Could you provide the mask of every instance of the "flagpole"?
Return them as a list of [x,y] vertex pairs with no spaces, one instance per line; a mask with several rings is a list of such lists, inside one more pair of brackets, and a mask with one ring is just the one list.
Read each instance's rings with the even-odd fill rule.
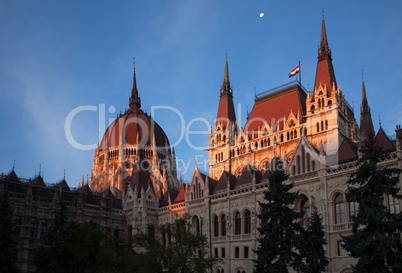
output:
[[299,62],[299,81],[301,87],[301,71],[300,60]]

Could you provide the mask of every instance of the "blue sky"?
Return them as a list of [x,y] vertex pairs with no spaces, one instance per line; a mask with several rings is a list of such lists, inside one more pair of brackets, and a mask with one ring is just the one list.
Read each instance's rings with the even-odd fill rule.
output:
[[[14,1],[2,0],[0,4],[0,117],[2,129],[0,136],[0,172],[11,171],[15,158],[17,175],[30,178],[42,168],[46,182],[53,183],[63,178],[64,168],[69,186],[77,187],[82,174],[90,174],[94,150],[82,150],[75,148],[67,141],[64,128],[66,118],[71,111],[81,106],[105,107],[106,123],[127,107],[132,84],[132,57],[136,58],[137,81],[143,108],[149,112],[152,106],[169,106],[179,109],[191,130],[208,130],[207,126],[200,122],[188,123],[195,118],[202,117],[212,122],[216,115],[219,98],[219,89],[222,84],[226,49],[228,53],[230,78],[234,91],[234,102],[244,125],[247,107],[252,110],[255,88],[258,93],[288,82],[288,74],[301,60],[302,68],[302,84],[313,89],[321,24],[321,11],[324,6],[328,40],[331,48],[336,78],[349,103],[354,106],[358,123],[361,98],[361,69],[364,69],[366,88],[376,131],[378,127],[378,116],[381,115],[382,127],[392,137],[396,124],[402,124],[402,102],[399,87],[402,71],[402,1],[259,1],[190,0],[112,1]],[[99,136],[99,111],[84,111],[76,115],[72,122],[72,136],[81,144],[97,143]],[[179,118],[173,111],[161,110],[153,117],[164,129],[173,144],[179,137]],[[190,148],[185,140],[176,145],[176,156],[190,164],[190,169],[183,175],[186,180],[191,179],[195,156],[199,154],[207,160],[207,154]],[[207,145],[207,135],[189,137],[196,146]],[[114,106],[116,112],[110,113]]]

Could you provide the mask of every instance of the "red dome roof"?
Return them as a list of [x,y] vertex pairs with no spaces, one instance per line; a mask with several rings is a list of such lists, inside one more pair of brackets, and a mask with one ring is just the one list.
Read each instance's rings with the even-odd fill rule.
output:
[[120,137],[123,136],[123,144],[139,145],[140,147],[151,146],[153,140],[153,136],[155,136],[155,145],[160,148],[165,147],[166,144],[170,146],[168,138],[163,130],[151,117],[139,110],[129,110],[117,118],[107,129],[100,144],[100,149],[105,150],[109,145],[109,148],[118,147],[120,142]]

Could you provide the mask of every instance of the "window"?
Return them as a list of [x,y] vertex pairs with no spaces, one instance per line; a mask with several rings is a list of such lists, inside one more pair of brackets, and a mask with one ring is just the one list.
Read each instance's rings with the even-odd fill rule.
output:
[[335,222],[336,224],[340,224],[345,222],[344,202],[343,196],[341,194],[337,194],[335,198]]
[[337,245],[338,256],[347,256],[347,252],[344,248],[344,243],[343,241],[339,241],[338,240]]
[[201,233],[199,218],[196,216],[194,216],[193,219],[193,225],[195,229],[195,233],[196,235],[200,235]]
[[303,213],[303,215],[301,219],[301,224],[303,227],[307,227],[310,220],[311,214],[311,210],[308,198],[304,197],[301,202],[301,207],[300,209]]
[[40,225],[40,237],[43,238],[44,238],[47,228],[47,220],[43,219],[42,218]]
[[226,215],[223,214],[221,217],[221,236],[226,236]]
[[241,216],[239,212],[236,212],[235,215],[235,235],[241,234]]
[[235,247],[235,258],[239,258],[240,254],[239,256],[240,253],[240,251],[239,247]]
[[319,131],[319,123],[317,122],[316,125],[316,129],[318,133]]
[[13,219],[14,228],[13,232],[14,230],[14,235],[16,236],[20,236],[21,222],[21,217],[16,215],[15,215]]
[[353,201],[354,202],[349,202],[349,206],[350,220],[352,220],[351,217],[353,216],[357,216],[357,211],[358,213],[359,206],[357,202]]
[[247,246],[248,247],[244,247],[244,258],[249,258],[249,247]]
[[312,171],[315,171],[316,167],[315,165],[315,161],[313,159],[312,164]]
[[116,228],[114,231],[114,237],[119,237],[119,230]]
[[395,214],[400,212],[399,201],[399,199],[394,197],[390,194],[388,196],[389,209],[391,214]]
[[301,163],[300,161],[300,157],[298,154],[297,159],[297,174],[300,174],[301,170],[301,165],[300,167]]
[[325,130],[324,129],[324,123],[325,122],[321,121],[321,131]]
[[215,258],[218,258],[218,248],[215,248],[214,250],[215,254]]
[[36,237],[36,232],[37,222],[37,218],[31,218],[30,229],[30,237]]
[[244,215],[244,232],[245,234],[249,234],[251,231],[251,222],[250,211],[248,210],[247,209]]
[[221,258],[225,258],[225,248],[221,248]]
[[214,233],[214,237],[220,236],[219,235],[219,224],[218,217],[215,215],[213,218],[213,223],[214,229],[213,227]]
[[308,152],[306,156],[307,166],[307,172],[310,172],[310,155]]
[[325,130],[328,130],[328,120],[325,120]]

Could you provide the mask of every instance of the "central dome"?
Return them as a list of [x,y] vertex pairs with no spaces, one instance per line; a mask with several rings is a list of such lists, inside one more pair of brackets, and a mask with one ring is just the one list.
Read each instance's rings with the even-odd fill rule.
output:
[[119,146],[121,140],[123,145],[135,145],[139,148],[143,148],[147,146],[155,146],[157,148],[165,148],[170,146],[169,141],[164,131],[153,119],[153,118],[140,110],[136,109],[135,110],[129,109],[123,114],[117,117],[115,121],[108,127],[104,135],[100,144],[100,150],[112,149]]

